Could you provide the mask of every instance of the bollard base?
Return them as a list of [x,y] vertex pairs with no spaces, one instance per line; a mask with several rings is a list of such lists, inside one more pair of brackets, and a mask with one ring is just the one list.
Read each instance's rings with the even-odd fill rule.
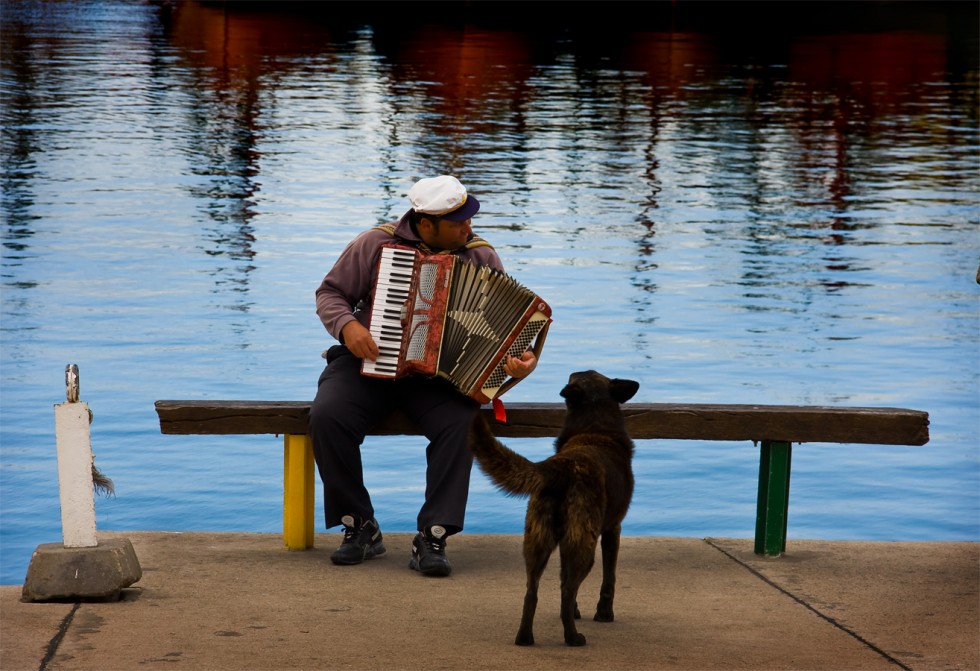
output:
[[131,542],[127,539],[103,540],[95,547],[65,547],[63,543],[52,543],[39,545],[32,556],[22,591],[22,601],[32,602],[84,598],[106,598],[118,595],[122,589],[131,585],[142,577],[142,572]]

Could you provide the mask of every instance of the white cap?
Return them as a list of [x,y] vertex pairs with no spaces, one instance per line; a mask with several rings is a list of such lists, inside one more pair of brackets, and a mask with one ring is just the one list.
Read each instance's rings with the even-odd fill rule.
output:
[[457,178],[447,175],[422,179],[410,188],[408,195],[414,211],[439,216],[455,221],[464,221],[472,217],[479,209],[480,205],[476,198],[468,195],[466,189]]

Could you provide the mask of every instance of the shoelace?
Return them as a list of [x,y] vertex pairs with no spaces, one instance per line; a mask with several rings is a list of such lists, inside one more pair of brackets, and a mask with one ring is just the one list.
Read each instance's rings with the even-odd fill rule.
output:
[[344,538],[343,542],[347,543],[354,539],[357,534],[358,530],[353,527],[349,527],[345,526],[344,534]]
[[[343,543],[358,542],[362,532],[367,532],[367,522],[359,528],[352,527],[344,525],[344,538]],[[371,543],[371,533],[368,532],[366,542]]]
[[444,554],[445,544],[445,540],[430,538],[422,534],[422,539],[423,543],[429,550],[438,554]]

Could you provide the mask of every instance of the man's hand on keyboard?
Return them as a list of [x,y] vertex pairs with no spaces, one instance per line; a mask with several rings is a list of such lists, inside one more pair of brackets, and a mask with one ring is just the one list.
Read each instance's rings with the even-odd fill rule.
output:
[[362,359],[367,359],[374,362],[379,356],[379,349],[368,329],[357,321],[354,320],[349,322],[343,327],[342,331],[344,343],[351,352],[356,356]]

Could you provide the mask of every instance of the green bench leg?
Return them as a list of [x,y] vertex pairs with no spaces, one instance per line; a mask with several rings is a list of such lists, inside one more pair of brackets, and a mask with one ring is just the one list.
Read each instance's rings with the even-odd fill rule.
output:
[[314,548],[314,463],[311,440],[308,435],[298,435],[286,434],[284,440],[284,491],[283,530],[285,546],[290,550],[305,550]]
[[788,510],[792,446],[790,442],[774,441],[762,441],[761,445],[760,468],[754,553],[760,555],[777,557],[785,552]]

